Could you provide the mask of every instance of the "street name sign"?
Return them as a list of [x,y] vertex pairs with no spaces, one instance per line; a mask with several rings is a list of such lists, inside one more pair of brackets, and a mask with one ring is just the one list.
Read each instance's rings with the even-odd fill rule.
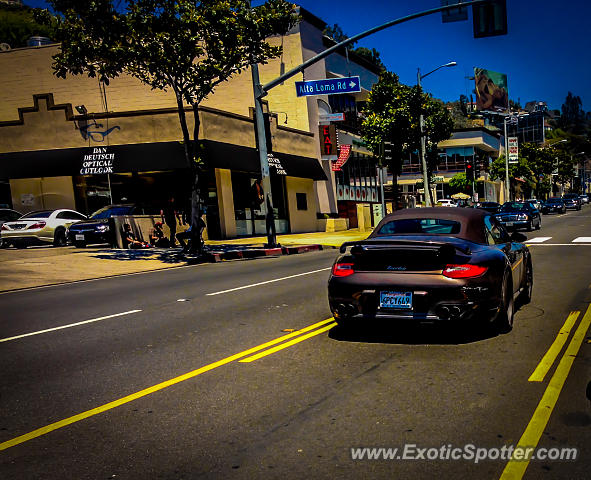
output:
[[297,97],[333,94],[339,94],[361,92],[360,79],[358,75],[353,77],[346,77],[295,82],[296,88]]

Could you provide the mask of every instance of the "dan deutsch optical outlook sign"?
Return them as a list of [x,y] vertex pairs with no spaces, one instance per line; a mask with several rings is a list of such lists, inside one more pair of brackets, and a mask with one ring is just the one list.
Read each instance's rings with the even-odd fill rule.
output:
[[82,167],[80,170],[80,175],[105,174],[113,173],[115,157],[115,153],[113,151],[109,151],[109,147],[95,147],[88,150],[90,151],[83,156]]

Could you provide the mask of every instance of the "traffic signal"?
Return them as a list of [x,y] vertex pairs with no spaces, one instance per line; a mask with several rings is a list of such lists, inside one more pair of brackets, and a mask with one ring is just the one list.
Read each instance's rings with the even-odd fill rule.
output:
[[478,159],[475,159],[474,164],[473,171],[474,169],[474,180],[477,180],[480,176],[481,172],[480,171],[481,167],[480,162]]
[[492,36],[507,35],[507,21],[506,0],[491,0],[487,3],[472,6],[473,20],[473,34],[474,38],[479,38]]
[[470,158],[466,160],[466,177],[469,182],[473,182],[475,178],[474,175],[474,164],[473,159]]

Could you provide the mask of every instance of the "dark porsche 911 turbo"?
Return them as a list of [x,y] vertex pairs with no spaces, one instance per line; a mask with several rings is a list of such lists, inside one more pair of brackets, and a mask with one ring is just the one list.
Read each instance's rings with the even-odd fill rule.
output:
[[328,285],[329,304],[337,323],[345,327],[360,326],[382,320],[391,325],[406,320],[416,323],[430,323],[450,321],[465,321],[484,326],[492,324],[499,333],[512,330],[515,300],[524,305],[530,301],[533,284],[533,270],[529,249],[522,242],[527,238],[518,232],[511,235],[489,212],[476,209],[421,208],[401,210],[385,217],[366,240],[345,243],[341,247],[341,254],[333,265]]

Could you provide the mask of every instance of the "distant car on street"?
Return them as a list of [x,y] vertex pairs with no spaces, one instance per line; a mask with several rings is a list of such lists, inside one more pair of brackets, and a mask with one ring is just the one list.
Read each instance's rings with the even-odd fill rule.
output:
[[436,206],[441,207],[457,207],[457,205],[453,200],[449,199],[441,199],[436,202]]
[[57,210],[49,210],[35,211],[22,216],[16,221],[5,222],[1,228],[1,236],[3,244],[13,245],[18,248],[24,248],[31,245],[51,243],[55,246],[65,246],[67,243],[67,229],[73,224],[86,219],[87,217],[81,213],[67,209],[59,209]]
[[542,205],[542,214],[557,213],[566,213],[566,207],[562,198],[560,197],[549,197]]
[[495,216],[508,230],[516,230],[520,228],[525,228],[528,232],[534,229],[540,229],[542,223],[541,216],[538,210],[534,208],[532,204],[528,202],[507,202],[502,205],[499,211]]
[[338,324],[344,327],[366,327],[372,324],[397,325],[405,320],[413,323],[462,321],[464,325],[494,325],[498,331],[507,332],[513,327],[514,297],[524,304],[530,302],[533,283],[532,261],[528,247],[522,243],[527,237],[515,231],[512,236],[489,212],[477,209],[463,209],[423,208],[402,210],[385,216],[366,240],[344,243],[340,249],[341,254],[334,262],[328,284],[328,295],[330,308]]
[[568,194],[564,194],[563,197],[566,209],[570,209],[581,210],[581,202],[579,198],[579,195],[574,193],[570,193]]
[[588,204],[589,202],[589,196],[587,194],[583,194],[579,196],[580,199],[582,204]]
[[500,208],[500,204],[496,202],[481,202],[476,205],[476,208],[484,210],[491,213],[496,213],[498,212]]

